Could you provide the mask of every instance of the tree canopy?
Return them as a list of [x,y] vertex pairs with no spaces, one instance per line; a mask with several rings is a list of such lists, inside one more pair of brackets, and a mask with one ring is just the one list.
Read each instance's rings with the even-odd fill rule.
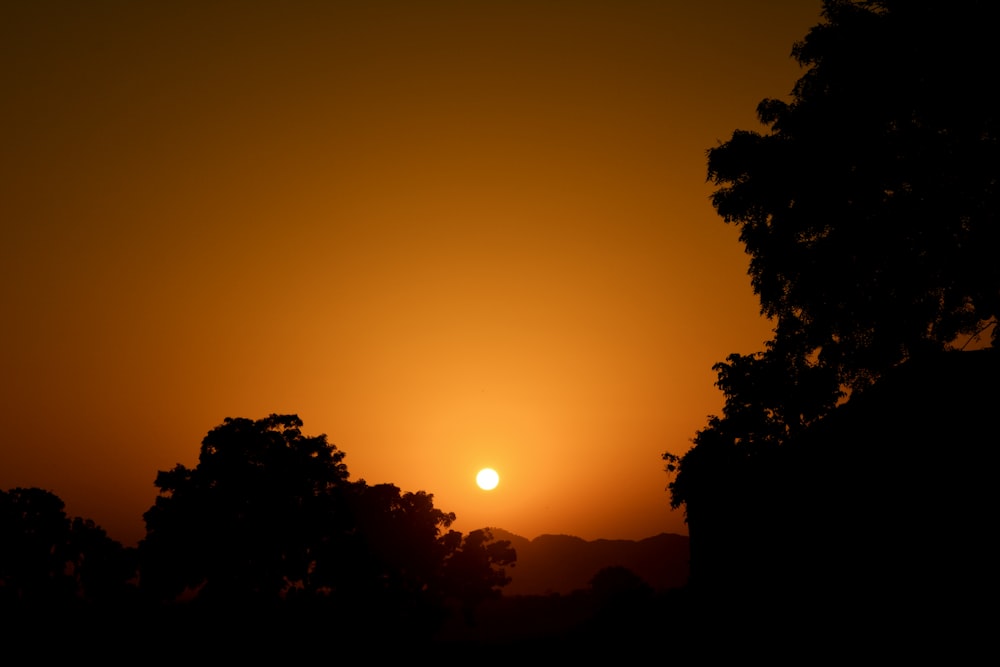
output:
[[1000,263],[996,255],[1000,233],[997,217],[1000,147],[998,143],[998,106],[991,82],[999,62],[990,28],[992,5],[981,1],[899,0],[825,0],[822,21],[793,49],[793,55],[806,70],[793,89],[791,102],[765,98],[757,112],[769,132],[738,130],[729,141],[708,152],[708,177],[719,186],[712,201],[721,217],[740,228],[740,238],[751,258],[750,274],[764,314],[776,321],[776,338],[788,352],[834,369],[843,385],[862,387],[886,369],[924,351],[942,349],[960,337],[975,334],[1000,313]]
[[302,421],[295,415],[274,415],[258,420],[228,418],[204,438],[197,467],[177,466],[156,476],[160,495],[145,516],[148,534],[140,546],[142,588],[155,599],[174,600],[190,595],[207,604],[275,604],[281,601],[329,601],[349,610],[354,619],[402,615],[419,625],[434,617],[428,610],[441,610],[446,597],[473,603],[507,583],[503,568],[516,557],[505,541],[488,544],[490,536],[475,531],[463,541],[461,533],[447,530],[456,517],[435,507],[431,493],[404,493],[392,484],[369,485],[363,480],[351,483],[342,453],[323,436],[302,435]]
[[991,83],[1000,62],[992,33],[992,4],[979,0],[823,0],[823,18],[791,52],[805,70],[788,100],[764,99],[756,109],[766,131],[736,130],[731,139],[708,151],[708,178],[718,186],[711,200],[722,219],[737,226],[750,261],[749,273],[763,313],[774,322],[774,334],[763,352],[732,355],[715,366],[726,406],[694,439],[694,446],[682,459],[667,452],[668,470],[677,473],[670,485],[673,506],[686,505],[689,518],[728,497],[724,490],[732,479],[747,476],[754,458],[763,457],[827,415],[846,395],[868,388],[889,370],[908,361],[964,345],[991,327],[994,348],[1000,311],[1000,260],[998,103]]
[[127,583],[134,575],[135,566],[133,550],[124,548],[90,520],[77,517],[71,519],[65,514],[63,501],[53,493],[39,488],[15,488],[8,491],[0,490],[0,608],[12,606],[49,610],[69,604],[119,602],[127,595]]
[[155,483],[161,494],[146,515],[147,535],[142,544],[144,587],[166,597],[176,596],[186,589],[202,589],[206,596],[252,595],[270,600],[291,586],[307,586],[317,550],[341,527],[335,523],[341,515],[334,506],[343,502],[336,491],[346,483],[348,476],[343,454],[323,436],[307,437],[301,434],[302,422],[294,415],[273,415],[261,420],[228,418],[203,439],[198,465],[193,470],[181,465],[159,473]]

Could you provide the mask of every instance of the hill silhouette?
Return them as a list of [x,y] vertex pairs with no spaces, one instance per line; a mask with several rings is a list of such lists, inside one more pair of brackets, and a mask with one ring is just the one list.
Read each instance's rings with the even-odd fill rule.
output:
[[687,582],[689,571],[689,540],[687,536],[665,533],[638,541],[601,539],[592,541],[569,535],[542,535],[531,540],[501,529],[491,529],[496,540],[509,540],[517,554],[517,565],[506,572],[513,580],[504,590],[504,595],[540,595],[553,593],[564,594],[588,588],[595,574],[605,568],[617,566],[628,568],[656,590],[664,590],[681,587]]

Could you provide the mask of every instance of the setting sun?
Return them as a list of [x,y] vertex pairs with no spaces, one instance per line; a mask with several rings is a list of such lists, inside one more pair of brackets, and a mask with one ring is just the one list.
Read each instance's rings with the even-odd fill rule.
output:
[[480,470],[476,478],[477,485],[484,490],[493,490],[499,484],[499,476],[497,472],[490,468],[485,468]]

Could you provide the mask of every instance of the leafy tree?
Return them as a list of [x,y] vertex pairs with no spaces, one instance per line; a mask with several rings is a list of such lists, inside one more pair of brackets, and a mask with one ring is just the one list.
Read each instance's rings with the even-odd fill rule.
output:
[[73,560],[69,544],[69,521],[65,514],[63,501],[50,492],[35,488],[16,488],[6,492],[0,492],[0,530],[2,530],[4,546],[0,563],[0,578],[3,584],[0,590],[8,601],[28,602],[32,601],[47,602],[66,599],[72,596],[74,589],[72,578],[66,573],[67,564]]
[[433,495],[423,492],[403,493],[393,484],[368,485],[362,480],[347,488],[347,508],[350,514],[351,530],[348,539],[331,542],[335,548],[328,553],[329,558],[317,563],[316,580],[327,586],[328,591],[360,603],[390,608],[398,612],[423,608],[440,592],[443,561],[453,549],[441,534],[455,519],[455,515],[433,507]]
[[[148,534],[140,546],[142,588],[156,599],[177,600],[185,594],[210,603],[239,604],[250,602],[272,605],[283,601],[330,603],[351,623],[393,622],[395,627],[420,632],[438,617],[444,598],[451,593],[458,570],[473,585],[490,590],[507,582],[501,567],[513,561],[513,553],[496,544],[483,547],[484,537],[476,531],[463,541],[460,533],[446,531],[456,516],[434,507],[431,493],[402,493],[396,485],[349,482],[343,454],[323,436],[304,437],[298,416],[273,414],[264,420],[227,419],[204,438],[198,465],[192,469],[179,465],[156,476],[160,495],[145,516]],[[458,566],[476,556],[478,569]]]
[[[836,567],[847,574],[840,583],[874,581],[867,564],[900,558],[902,540],[876,539],[887,530],[876,521],[869,531],[867,562],[839,563],[820,532],[811,523],[833,522],[847,507],[872,516],[893,515],[895,525],[903,524],[895,497],[912,498],[913,490],[887,473],[905,468],[889,443],[850,462],[822,435],[835,406],[849,395],[848,408],[858,406],[901,369],[934,367],[934,357],[993,326],[993,347],[997,347],[996,321],[1000,307],[1000,265],[997,261],[998,106],[988,84],[1000,58],[987,31],[992,7],[977,1],[887,0],[825,0],[823,19],[792,52],[806,70],[787,101],[765,100],[757,107],[765,132],[740,131],[708,153],[708,176],[718,187],[712,201],[723,220],[736,225],[749,256],[752,285],[775,329],[764,352],[731,356],[715,367],[726,406],[694,437],[694,445],[682,458],[666,452],[672,506],[684,506],[691,530],[692,582],[724,596],[752,599],[771,583],[796,605],[805,580],[820,585],[809,568]],[[907,465],[928,459],[940,443],[911,437]],[[961,481],[939,479],[937,491],[951,500],[966,497]],[[875,438],[855,434],[853,441],[875,445]]]
[[506,566],[513,567],[516,561],[516,553],[508,540],[495,540],[491,531],[487,529],[472,530],[463,540],[461,533],[451,531],[444,539],[450,551],[444,566],[445,589],[449,597],[459,601],[467,622],[472,623],[474,610],[482,601],[500,596],[500,589],[512,580],[506,573]]
[[0,605],[47,609],[82,602],[119,602],[128,594],[128,582],[135,574],[133,552],[107,536],[105,532],[92,521],[77,517],[71,520],[65,513],[63,501],[53,493],[39,488],[15,488],[5,492],[0,489]]
[[74,516],[70,525],[70,550],[74,560],[69,570],[76,582],[77,596],[89,602],[107,605],[121,605],[131,600],[135,592],[135,581],[138,565],[136,548],[126,547],[108,536],[105,530],[89,519]]
[[693,447],[682,459],[668,452],[664,455],[669,473],[676,474],[669,487],[672,494],[671,503],[675,509],[686,503],[688,515],[704,510],[718,500],[726,499],[737,488],[745,484],[751,468],[764,461],[781,445],[816,422],[833,408],[842,395],[833,370],[793,355],[783,354],[776,341],[769,341],[766,351],[748,355],[733,354],[714,366],[718,378],[716,384],[726,398],[722,416],[711,416],[706,428],[696,434]]
[[342,461],[345,455],[322,436],[308,437],[301,434],[302,422],[296,415],[273,415],[261,420],[228,418],[203,439],[198,465],[193,470],[179,464],[170,471],[160,471],[155,482],[161,493],[145,516],[148,534],[141,544],[143,588],[160,598],[175,598],[187,589],[230,601],[243,597],[273,601],[290,588],[309,587],[318,552],[329,548],[328,541],[347,530],[342,495],[337,492],[347,484],[348,472]]
[[823,19],[791,52],[805,69],[788,102],[766,98],[757,108],[766,132],[739,130],[729,140],[708,152],[708,176],[718,186],[712,202],[725,221],[737,225],[750,260],[750,275],[764,314],[775,322],[774,336],[763,353],[732,356],[715,367],[726,401],[722,416],[712,416],[684,458],[666,453],[673,506],[686,505],[689,522],[701,511],[719,517],[748,484],[773,451],[828,414],[847,393],[865,390],[891,367],[953,347],[995,325],[1000,309],[1000,225],[997,220],[1000,155],[998,104],[989,82],[1000,63],[991,32],[992,4],[978,0],[823,0]]
[[842,384],[863,388],[886,369],[910,357],[946,347],[960,336],[974,335],[1000,314],[1000,264],[996,256],[1000,234],[997,221],[1000,157],[998,105],[990,82],[1000,62],[991,31],[992,4],[976,0],[825,0],[822,22],[794,47],[793,55],[806,69],[788,102],[766,98],[757,109],[769,132],[736,131],[729,141],[708,152],[708,177],[719,186],[712,203],[727,222],[736,224],[751,260],[750,274],[764,314],[777,321],[776,336],[789,355],[835,369]]

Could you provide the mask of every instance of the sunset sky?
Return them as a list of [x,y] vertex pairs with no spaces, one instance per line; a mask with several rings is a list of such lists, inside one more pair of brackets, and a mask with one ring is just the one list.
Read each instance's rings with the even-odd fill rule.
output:
[[[227,416],[260,418],[274,412],[300,414],[306,435],[324,434],[344,452],[352,478],[434,493],[437,507],[458,514],[457,530],[496,525],[529,538],[545,533],[632,539],[685,530],[682,513],[670,511],[661,453],[686,451],[691,437],[722,404],[711,366],[729,353],[759,350],[771,331],[749,286],[742,246],[710,206],[704,153],[738,128],[756,129],[755,106],[764,97],[786,97],[801,72],[789,50],[819,20],[820,0],[399,1],[145,2],[4,2],[0,8],[0,419],[0,489],[34,485],[58,493],[70,514],[92,518],[125,544],[141,539],[158,469],[196,464],[201,438]],[[476,471],[487,465],[500,472],[500,485],[489,493],[475,486]]]

